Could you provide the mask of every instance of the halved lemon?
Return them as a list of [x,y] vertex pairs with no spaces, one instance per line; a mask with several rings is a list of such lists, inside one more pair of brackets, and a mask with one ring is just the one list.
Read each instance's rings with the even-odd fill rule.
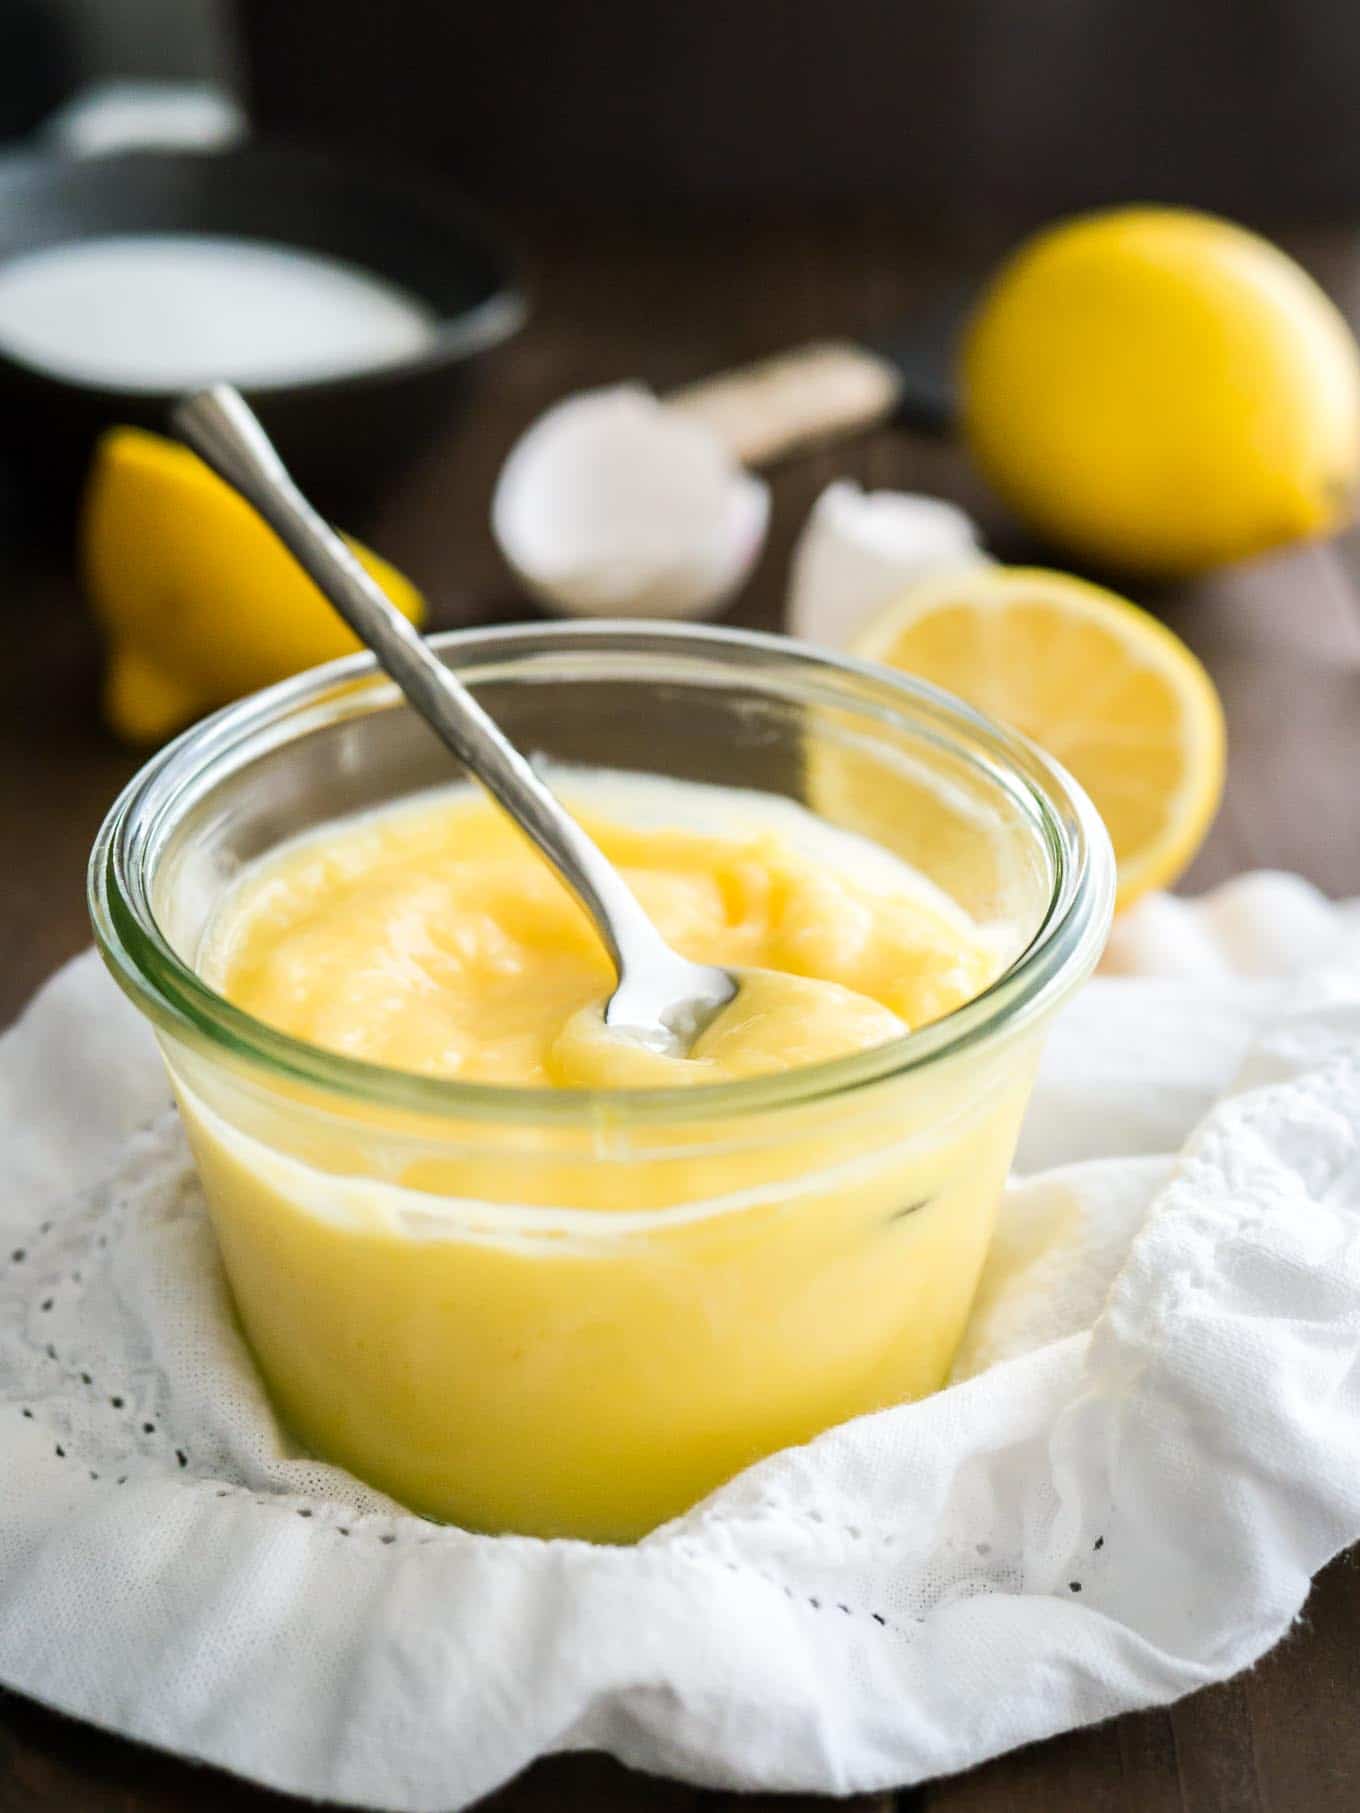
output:
[[1225,759],[1224,719],[1217,693],[1202,665],[1178,637],[1148,613],[1112,593],[1060,572],[980,565],[924,581],[876,615],[854,641],[852,653],[937,684],[1022,733],[1064,764],[1088,792],[1108,826],[1118,864],[1118,904],[1122,909],[1148,890],[1169,885],[1186,867],[1204,839],[1221,798]]

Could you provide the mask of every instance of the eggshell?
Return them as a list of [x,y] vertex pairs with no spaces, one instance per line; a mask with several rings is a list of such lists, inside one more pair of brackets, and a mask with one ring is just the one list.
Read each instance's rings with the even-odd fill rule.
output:
[[766,485],[743,470],[710,429],[669,410],[643,387],[628,385],[580,393],[547,410],[519,439],[501,470],[492,503],[492,525],[502,552],[524,586],[549,607],[573,615],[691,617],[717,611],[749,575],[764,542],[769,503]]
[[793,555],[786,625],[794,636],[842,650],[872,614],[927,574],[950,566],[965,566],[987,560],[971,518],[951,503],[925,495],[882,491],[866,493],[854,482],[835,482],[819,496],[802,531]]

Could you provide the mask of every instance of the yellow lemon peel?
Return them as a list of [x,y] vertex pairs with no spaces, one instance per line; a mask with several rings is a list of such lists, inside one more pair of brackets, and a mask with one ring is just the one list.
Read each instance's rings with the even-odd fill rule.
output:
[[1360,355],[1344,318],[1309,276],[1276,246],[1226,221],[1188,210],[1142,207],[1097,213],[1059,224],[1030,240],[1002,267],[974,314],[964,339],[960,371],[965,435],[978,466],[1003,498],[1041,533],[1113,569],[1177,577],[1249,557],[1278,544],[1331,531],[1350,514],[1360,473]]
[[[108,648],[103,700],[106,718],[119,736],[138,745],[158,742],[200,714],[318,663],[352,652],[360,645],[262,521],[187,448],[142,430],[122,427],[107,431],[97,446],[84,504],[80,540],[85,589]],[[389,564],[351,539],[353,551],[402,613],[415,624],[423,621],[424,603],[417,589]]]

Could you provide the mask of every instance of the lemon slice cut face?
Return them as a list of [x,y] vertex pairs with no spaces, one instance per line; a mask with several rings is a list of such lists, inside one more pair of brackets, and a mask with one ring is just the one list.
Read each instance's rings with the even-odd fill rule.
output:
[[1107,824],[1117,858],[1120,908],[1151,889],[1167,886],[1184,870],[1204,839],[1221,798],[1225,759],[1224,718],[1215,688],[1199,661],[1177,636],[1148,613],[1108,591],[1056,571],[980,566],[925,581],[877,614],[855,640],[854,654],[932,682],[1022,733],[1062,763],[1086,789]]

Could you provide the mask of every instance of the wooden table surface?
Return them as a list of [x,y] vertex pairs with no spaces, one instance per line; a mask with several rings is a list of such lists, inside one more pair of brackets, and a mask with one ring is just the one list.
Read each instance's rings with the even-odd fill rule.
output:
[[[492,478],[514,436],[548,401],[575,387],[641,375],[661,388],[818,334],[865,331],[904,318],[976,261],[923,245],[880,217],[693,225],[614,219],[522,223],[537,266],[537,309],[530,328],[489,362],[477,401],[417,469],[394,486],[361,529],[426,589],[437,625],[528,615],[495,553],[485,520]],[[1250,1674],[1179,1703],[1033,1746],[954,1779],[849,1803],[859,1813],[928,1808],[936,1813],[1356,1813],[1360,1791],[1360,1569],[1343,1557],[1321,1575],[1297,1630]],[[1185,885],[1206,887],[1247,866],[1296,869],[1332,895],[1360,892],[1360,602],[1360,538],[1308,548],[1160,596],[1144,595],[1204,657],[1225,696],[1231,741],[1230,777],[1223,813]],[[99,654],[72,579],[57,563],[0,554],[7,653],[0,689],[0,842],[7,872],[0,893],[0,1024],[53,968],[89,942],[83,906],[84,860],[101,815],[137,762],[100,727],[95,705]],[[0,1692],[0,1813],[153,1813],[182,1808],[280,1809],[298,1804],[94,1731]],[[978,513],[1003,554],[1022,546],[951,447],[887,430],[776,473],[771,543],[732,620],[770,628],[779,624],[790,543],[818,491],[834,476],[949,495]],[[602,1756],[546,1760],[486,1803],[498,1813],[561,1809],[717,1812],[738,1799],[634,1776]],[[1360,260],[1350,234],[1336,230],[1291,242],[1353,316],[1360,317]],[[739,1803],[754,1813],[802,1813],[813,1800],[759,1796]]]

